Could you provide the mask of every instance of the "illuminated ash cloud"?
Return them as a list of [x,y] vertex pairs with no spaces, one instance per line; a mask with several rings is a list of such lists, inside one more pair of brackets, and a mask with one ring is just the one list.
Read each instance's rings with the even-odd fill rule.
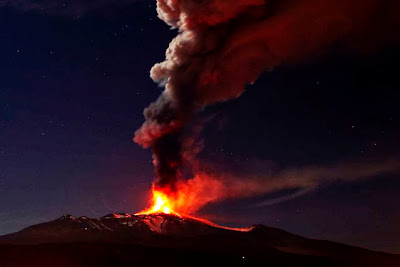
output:
[[208,105],[238,97],[243,93],[246,84],[253,83],[263,71],[272,69],[277,65],[295,63],[321,53],[338,40],[355,48],[368,49],[399,37],[396,30],[400,25],[397,14],[400,6],[400,1],[380,0],[349,0],[345,1],[329,0],[274,0],[157,0],[157,10],[160,18],[173,27],[179,29],[179,33],[171,42],[166,52],[166,61],[154,65],[150,73],[153,80],[165,86],[165,90],[156,102],[152,103],[144,112],[146,120],[142,127],[135,134],[134,141],[145,147],[152,147],[157,178],[156,186],[173,186],[180,175],[179,170],[184,161],[182,144],[185,138],[185,126],[190,122],[197,112]]
[[386,160],[377,159],[366,161],[365,159],[356,161],[345,161],[330,165],[308,166],[289,168],[274,171],[269,174],[255,175],[224,172],[206,167],[203,162],[201,169],[196,170],[196,174],[193,179],[177,182],[177,193],[168,196],[172,209],[183,214],[192,214],[208,204],[230,199],[247,198],[256,196],[267,195],[271,193],[281,193],[288,189],[293,192],[276,198],[268,199],[255,205],[262,206],[271,205],[291,200],[313,191],[320,187],[328,186],[335,183],[342,182],[353,182],[359,180],[366,179],[382,175],[399,173],[400,169],[400,160],[397,158]]

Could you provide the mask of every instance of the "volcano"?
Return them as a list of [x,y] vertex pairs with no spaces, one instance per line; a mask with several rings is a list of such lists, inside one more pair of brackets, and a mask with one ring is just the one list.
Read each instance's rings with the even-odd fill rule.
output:
[[161,213],[137,215],[114,213],[99,218],[79,217],[65,215],[56,220],[32,226],[15,233],[0,237],[0,266],[113,266],[122,264],[156,266],[195,266],[216,265],[221,262],[224,266],[231,265],[251,266],[260,264],[274,266],[322,266],[400,266],[400,255],[396,255],[373,251],[328,241],[308,239],[282,230],[261,225],[257,225],[246,228],[230,228],[222,227],[202,219]]

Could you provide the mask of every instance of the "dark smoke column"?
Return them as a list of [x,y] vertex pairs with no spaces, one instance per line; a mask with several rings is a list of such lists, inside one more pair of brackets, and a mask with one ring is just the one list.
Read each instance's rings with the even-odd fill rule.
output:
[[[211,72],[218,52],[218,48],[227,36],[225,27],[229,25],[223,25],[246,9],[253,7],[260,7],[264,6],[264,1],[209,1],[202,3],[198,1],[165,1],[159,0],[157,4],[157,10],[160,18],[173,27],[178,27],[180,31],[179,35],[171,42],[166,54],[166,60],[155,65],[151,71],[151,76],[154,81],[165,84],[165,90],[156,102],[152,103],[144,112],[146,120],[142,127],[135,134],[134,141],[146,148],[151,146],[153,153],[153,157],[157,179],[155,183],[156,187],[174,190],[176,181],[180,178],[180,170],[183,164],[182,147],[184,136],[183,131],[188,122],[192,120],[197,111],[206,105],[240,95],[244,84],[224,90],[218,72]],[[220,88],[215,88],[218,83]]]
[[[157,63],[151,70],[151,77],[154,81],[165,85],[165,89],[161,96],[144,111],[145,121],[141,128],[135,132],[134,141],[146,148],[152,147],[156,178],[155,187],[174,190],[176,181],[180,178],[183,161],[183,142],[185,138],[185,128],[197,112],[208,105],[238,97],[243,92],[246,85],[255,81],[262,71],[269,70],[282,63],[293,63],[318,53],[337,40],[351,40],[353,46],[364,42],[373,33],[388,37],[384,33],[396,33],[398,22],[399,1],[381,0],[297,0],[157,0],[157,9],[159,17],[173,27],[179,28],[179,33],[171,42],[166,52],[165,62]],[[373,35],[374,40],[383,39]]]

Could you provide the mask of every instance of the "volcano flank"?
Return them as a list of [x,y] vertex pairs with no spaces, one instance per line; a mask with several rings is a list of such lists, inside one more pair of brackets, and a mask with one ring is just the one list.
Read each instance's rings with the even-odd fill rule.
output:
[[248,266],[266,264],[273,266],[291,266],[295,265],[320,266],[400,266],[400,255],[396,255],[373,251],[328,241],[310,239],[295,235],[282,230],[261,225],[257,225],[246,228],[226,228],[198,218],[160,213],[136,215],[118,213],[106,215],[100,218],[77,217],[65,215],[56,220],[28,227],[18,232],[0,237],[0,266],[114,266],[120,264],[146,264],[152,266],[160,264],[164,266],[194,266],[215,265],[219,262],[223,262],[225,266],[229,264]]

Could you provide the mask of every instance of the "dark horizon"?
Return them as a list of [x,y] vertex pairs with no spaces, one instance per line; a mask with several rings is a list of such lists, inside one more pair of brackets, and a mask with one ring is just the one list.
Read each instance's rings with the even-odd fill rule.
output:
[[[55,219],[64,214],[79,216],[99,217],[112,212],[134,213],[145,208],[154,175],[151,152],[140,147],[132,141],[135,130],[143,123],[143,109],[163,91],[148,77],[152,64],[164,60],[166,47],[177,32],[158,19],[154,1],[126,1],[117,7],[104,0],[93,6],[82,6],[80,1],[72,1],[67,10],[47,6],[43,9],[27,6],[22,9],[0,3],[0,64],[1,68],[0,93],[0,235],[14,232],[31,225]],[[367,52],[337,43],[319,55],[298,63],[284,64],[262,74],[253,85],[249,85],[240,98],[207,107],[200,115],[208,120],[201,134],[205,146],[198,157],[222,172],[233,173],[241,177],[247,174],[262,176],[274,170],[328,166],[355,161],[370,163],[388,160],[399,161],[400,119],[398,65],[400,58],[399,45],[395,43]],[[349,180],[328,180],[304,192],[286,188],[247,198],[225,200],[205,206],[198,214],[215,222],[229,226],[247,226],[260,223],[311,238],[325,239],[381,251],[400,253],[400,212],[396,205],[400,199],[400,183],[398,171],[375,173],[372,177]]]

